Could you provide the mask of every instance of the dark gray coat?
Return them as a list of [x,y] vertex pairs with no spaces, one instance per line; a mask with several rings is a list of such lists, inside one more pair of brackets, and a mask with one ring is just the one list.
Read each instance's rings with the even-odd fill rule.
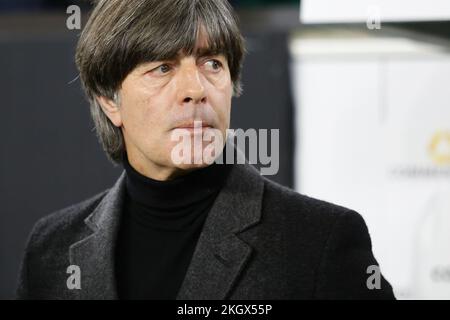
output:
[[[201,234],[177,299],[361,299],[394,298],[390,284],[381,276],[380,289],[368,289],[367,280],[373,273],[367,273],[368,266],[377,264],[372,252],[370,237],[363,218],[357,213],[348,209],[302,195],[260,176],[259,172],[249,164],[242,165],[236,164],[231,171],[208,216]],[[17,296],[23,299],[117,299],[114,269],[114,251],[125,189],[124,172],[112,188],[83,202],[59,211],[40,220],[35,226],[30,236],[25,252],[20,275]],[[66,272],[69,265],[78,265],[81,271],[81,289],[68,289],[66,282],[70,275]]]

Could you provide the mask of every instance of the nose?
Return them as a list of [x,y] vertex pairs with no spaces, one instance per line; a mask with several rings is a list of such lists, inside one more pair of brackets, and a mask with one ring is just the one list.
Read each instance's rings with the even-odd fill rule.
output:
[[206,98],[205,89],[202,82],[201,75],[196,64],[189,63],[189,64],[180,67],[179,78],[177,82],[179,87],[178,90],[178,101],[182,104],[190,103],[197,104],[201,104],[206,102]]

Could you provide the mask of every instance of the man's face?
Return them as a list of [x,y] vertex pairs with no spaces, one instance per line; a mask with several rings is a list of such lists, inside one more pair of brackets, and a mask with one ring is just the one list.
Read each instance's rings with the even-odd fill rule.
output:
[[195,134],[193,130],[181,129],[193,125],[195,120],[202,121],[203,130],[218,129],[222,135],[225,144],[226,131],[229,127],[232,95],[232,83],[226,58],[222,55],[208,55],[206,37],[200,36],[193,54],[188,56],[182,54],[170,61],[149,62],[138,66],[126,77],[122,84],[120,92],[120,104],[115,112],[105,112],[114,124],[122,129],[129,161],[132,166],[143,175],[159,180],[169,179],[195,168],[204,166],[208,164],[175,164],[172,158],[172,150],[181,140],[175,141],[173,137],[177,131],[189,136],[193,142]]

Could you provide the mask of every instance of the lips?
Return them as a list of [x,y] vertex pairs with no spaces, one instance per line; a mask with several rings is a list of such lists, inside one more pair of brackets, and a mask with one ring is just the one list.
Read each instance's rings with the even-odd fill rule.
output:
[[204,128],[210,128],[213,126],[208,123],[204,121],[200,120],[194,120],[196,121],[192,121],[184,122],[176,126],[175,128],[182,129],[187,129]]

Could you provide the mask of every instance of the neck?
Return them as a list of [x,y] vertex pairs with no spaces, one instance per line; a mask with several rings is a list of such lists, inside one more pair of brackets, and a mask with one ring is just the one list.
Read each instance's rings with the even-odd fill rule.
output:
[[173,167],[158,165],[153,163],[149,163],[144,166],[141,161],[136,161],[136,159],[128,156],[128,160],[131,166],[140,174],[148,178],[158,181],[169,181],[183,176],[191,172],[201,168],[201,167],[190,168],[188,169],[184,169]]
[[157,180],[143,175],[136,170],[133,165],[128,162],[128,158],[124,157],[123,162],[124,168],[127,173],[127,190],[133,201],[140,203],[147,207],[170,209],[179,208],[183,208],[192,203],[196,203],[205,198],[209,197],[220,189],[224,182],[232,166],[230,165],[213,163],[209,166],[194,171],[173,179],[165,181]]

